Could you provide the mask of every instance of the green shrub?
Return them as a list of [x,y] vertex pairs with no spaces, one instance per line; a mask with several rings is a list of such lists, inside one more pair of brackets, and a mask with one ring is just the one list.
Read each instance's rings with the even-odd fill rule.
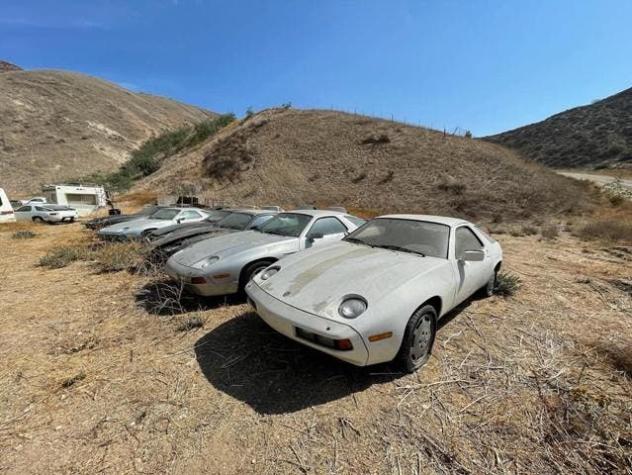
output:
[[218,117],[162,134],[156,137],[151,138],[145,142],[137,149],[132,152],[129,160],[116,172],[109,174],[94,174],[79,180],[101,183],[107,186],[110,190],[119,191],[124,191],[130,188],[135,181],[151,174],[159,169],[163,160],[168,157],[201,143],[235,120],[234,114],[226,114]]
[[513,296],[517,292],[521,285],[521,281],[519,277],[513,274],[506,272],[500,272],[497,276],[496,286],[495,290],[495,294],[505,297]]
[[12,239],[30,239],[36,237],[36,234],[31,231],[27,230],[21,230],[23,231],[18,231],[14,233],[13,232]]

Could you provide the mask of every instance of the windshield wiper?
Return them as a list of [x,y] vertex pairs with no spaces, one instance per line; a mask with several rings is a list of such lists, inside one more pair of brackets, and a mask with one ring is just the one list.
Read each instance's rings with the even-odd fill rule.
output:
[[424,253],[399,246],[393,245],[379,245],[378,247],[390,250],[398,251],[416,254],[425,257]]
[[348,237],[344,239],[344,241],[357,244],[364,245],[371,247],[375,247],[375,246],[364,241],[363,240],[351,237]]

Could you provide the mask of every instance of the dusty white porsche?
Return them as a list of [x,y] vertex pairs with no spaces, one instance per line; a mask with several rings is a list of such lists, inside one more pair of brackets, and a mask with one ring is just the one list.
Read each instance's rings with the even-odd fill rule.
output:
[[246,287],[249,301],[259,315],[274,329],[292,339],[356,365],[362,366],[397,360],[406,371],[413,372],[429,359],[439,319],[477,291],[491,296],[502,260],[502,250],[498,243],[471,223],[460,219],[420,215],[387,215],[372,220],[349,235],[339,243],[298,253],[284,258],[253,277]]

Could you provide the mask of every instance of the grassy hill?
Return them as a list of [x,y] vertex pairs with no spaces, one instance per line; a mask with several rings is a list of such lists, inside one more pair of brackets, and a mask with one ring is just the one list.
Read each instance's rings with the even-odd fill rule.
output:
[[106,81],[81,74],[59,71],[33,71],[9,70],[0,74],[0,185],[12,194],[35,192],[42,183],[82,176],[98,172],[112,172],[128,160],[131,152],[152,137],[185,125],[191,125],[216,116],[210,112],[165,98],[132,92]]
[[448,135],[436,131],[390,121],[332,111],[283,109],[270,109],[231,124],[195,150],[186,150],[166,160],[160,169],[139,183],[138,190],[171,192],[186,183],[208,199],[246,204],[280,204],[288,207],[303,203],[326,205],[342,204],[348,207],[378,212],[402,211],[457,215],[475,218],[488,218],[496,221],[565,212],[582,205],[585,194],[584,186],[572,180],[558,176],[537,164],[525,161],[506,148],[482,141]]
[[578,167],[602,168],[607,167],[632,167],[632,87],[617,94],[589,105],[575,108],[555,115],[543,121],[493,136],[486,137],[485,140],[503,145],[519,151],[524,157],[547,165],[561,168]]

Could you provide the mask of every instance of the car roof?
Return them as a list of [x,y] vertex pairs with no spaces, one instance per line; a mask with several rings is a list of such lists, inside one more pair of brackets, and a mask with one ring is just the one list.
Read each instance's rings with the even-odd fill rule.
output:
[[278,213],[278,212],[271,210],[254,209],[248,208],[232,208],[228,209],[224,209],[220,211],[225,211],[233,213],[242,213],[251,215],[268,214],[274,214]]
[[344,216],[349,213],[338,212],[340,211],[322,210],[318,209],[314,210],[305,209],[300,209],[298,210],[289,210],[278,214],[301,214],[310,216],[314,217],[333,216]]
[[442,216],[427,215],[413,214],[393,214],[389,215],[385,215],[379,216],[375,219],[385,218],[394,219],[400,219],[421,221],[437,223],[447,225],[451,227],[458,226],[464,224],[472,224],[467,221],[459,218],[446,217]]

